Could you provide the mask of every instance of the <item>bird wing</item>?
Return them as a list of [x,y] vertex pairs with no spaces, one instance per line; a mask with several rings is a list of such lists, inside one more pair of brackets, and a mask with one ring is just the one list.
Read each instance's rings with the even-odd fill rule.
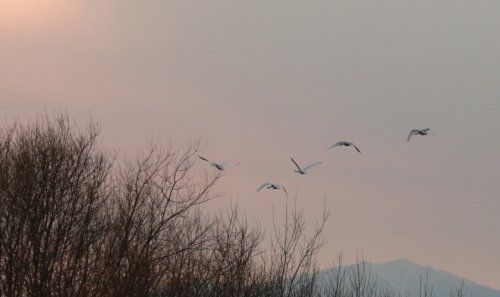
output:
[[360,149],[354,144],[352,144],[353,147],[360,153],[361,153]]
[[322,164],[322,162],[317,162],[312,164],[311,164],[307,166],[304,168],[303,167],[303,171],[307,171],[308,169],[317,165]]
[[233,163],[229,164],[225,163],[217,163],[209,162],[214,166],[218,166],[222,168],[223,168],[227,166],[233,166],[241,164],[239,163]]
[[340,141],[342,142],[338,142],[333,145],[328,149],[330,149],[334,148],[334,147],[342,145],[344,142]]
[[288,195],[286,188],[284,186],[282,187],[286,195],[287,197]]
[[413,135],[417,132],[419,131],[415,129],[413,130],[411,130],[408,136],[407,141],[408,142]]
[[295,165],[300,172],[302,169],[300,167],[292,157],[290,157],[291,160]]
[[422,131],[429,132],[431,132],[435,137],[436,135],[433,130],[429,129],[431,128],[426,128]]
[[199,156],[199,158],[207,162],[211,162],[205,158],[201,156]]
[[271,185],[271,183],[267,182],[263,183],[257,190],[257,192],[258,192],[265,187]]

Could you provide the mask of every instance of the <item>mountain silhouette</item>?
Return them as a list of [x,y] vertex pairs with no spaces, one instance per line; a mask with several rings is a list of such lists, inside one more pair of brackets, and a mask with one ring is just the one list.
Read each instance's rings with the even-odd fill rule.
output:
[[[429,287],[432,289],[432,297],[450,297],[450,293],[458,287],[463,280],[465,297],[500,297],[500,291],[488,287],[466,279],[448,272],[421,265],[406,259],[400,259],[388,262],[375,264],[364,261],[358,264],[365,272],[377,286],[380,289],[385,289],[397,296],[420,297],[420,288],[423,287],[427,275]],[[324,284],[328,282],[327,278],[338,274],[338,267],[324,270],[319,273],[318,281]],[[355,271],[357,266],[355,265],[345,265],[345,271],[350,272]]]

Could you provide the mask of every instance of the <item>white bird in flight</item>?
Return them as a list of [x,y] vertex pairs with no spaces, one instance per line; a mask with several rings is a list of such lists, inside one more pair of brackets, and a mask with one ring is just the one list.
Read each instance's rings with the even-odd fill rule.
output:
[[312,167],[323,163],[321,162],[317,162],[309,165],[302,168],[298,165],[296,161],[291,157],[290,158],[297,168],[298,169],[293,171],[302,174],[306,174],[308,169],[312,168]]
[[240,163],[227,164],[223,163],[218,163],[212,162],[201,156],[199,156],[199,158],[209,163],[210,163],[210,165],[215,167],[217,169],[221,171],[223,171],[224,170],[226,166],[234,166],[240,164]]
[[424,128],[426,129],[415,129],[411,130],[407,138],[407,142],[409,142],[410,138],[414,135],[420,135],[424,136],[429,134],[427,133],[430,132],[435,135],[433,131],[429,128]]
[[258,193],[262,188],[271,189],[277,190],[278,189],[283,189],[286,195],[288,196],[286,189],[284,186],[277,184],[268,182],[264,182],[257,190]]
[[339,142],[338,142],[331,146],[329,149],[331,149],[338,146],[344,146],[348,147],[349,146],[353,146],[360,154],[361,152],[360,150],[354,143],[345,141],[341,141]]

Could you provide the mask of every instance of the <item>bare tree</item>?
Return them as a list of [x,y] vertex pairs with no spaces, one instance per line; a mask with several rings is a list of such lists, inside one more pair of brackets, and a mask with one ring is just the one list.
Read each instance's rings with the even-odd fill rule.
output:
[[377,290],[376,279],[372,276],[369,265],[362,259],[360,262],[357,258],[356,263],[353,267],[348,273],[348,277],[353,297],[373,297],[377,295]]
[[273,219],[273,237],[271,242],[270,261],[269,269],[270,277],[270,282],[274,287],[273,296],[313,296],[315,289],[315,281],[317,270],[318,269],[315,261],[315,257],[324,243],[322,233],[329,215],[325,209],[320,220],[315,226],[311,236],[306,237],[305,232],[306,226],[304,216],[302,211],[297,209],[296,200],[292,211],[288,206],[288,198],[286,198],[285,215],[285,220],[281,230]]
[[455,288],[450,291],[450,297],[467,297],[472,295],[468,290],[465,285],[465,282],[462,278]]
[[320,296],[329,297],[347,297],[352,295],[351,292],[352,291],[349,285],[348,274],[347,270],[343,263],[342,252],[337,257],[337,263],[336,267],[327,272],[324,273],[321,278],[322,282],[320,286]]
[[[213,198],[209,194],[209,190],[219,178],[220,174],[206,175],[202,182],[194,182],[193,164],[200,145],[196,143],[179,152],[171,148],[164,150],[155,146],[144,156],[134,163],[128,163],[118,171],[118,176],[114,186],[112,207],[109,214],[111,231],[106,247],[109,260],[106,264],[107,274],[102,287],[111,296],[124,296],[128,294],[135,296],[149,296],[162,280],[170,268],[171,258],[188,250],[196,249],[205,241],[208,228],[203,228],[194,223],[200,218],[192,215],[195,208]],[[193,225],[199,228],[188,228]]]
[[369,264],[362,259],[357,258],[355,264],[346,267],[343,263],[342,254],[340,253],[337,258],[337,266],[329,271],[321,274],[322,284],[320,287],[320,294],[317,296],[334,297],[390,297],[395,295],[389,287],[380,286],[377,282],[376,276],[372,274]]
[[204,236],[204,240],[194,249],[187,249],[171,258],[168,274],[164,278],[155,295],[159,296],[247,296],[257,282],[256,278],[255,259],[258,253],[257,249],[261,239],[261,234],[258,228],[250,228],[245,220],[241,218],[236,207],[230,209],[226,217],[218,216],[209,221],[199,222],[190,226],[210,226]]
[[95,266],[100,256],[100,244],[104,223],[101,219],[109,195],[107,179],[111,163],[107,157],[97,149],[96,137],[99,131],[97,125],[91,123],[86,131],[74,132],[71,128],[67,117],[60,116],[55,123],[46,118],[28,126],[14,125],[1,131],[0,138],[0,238],[0,296],[82,296],[92,294],[93,287],[85,286],[89,279],[95,277]]

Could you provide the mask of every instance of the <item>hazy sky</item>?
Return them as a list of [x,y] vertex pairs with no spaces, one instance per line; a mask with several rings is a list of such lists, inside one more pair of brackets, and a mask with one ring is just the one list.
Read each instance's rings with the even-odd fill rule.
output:
[[[278,212],[284,205],[283,195],[277,191],[255,192],[260,183],[267,180],[285,184],[293,197],[298,192],[298,200],[311,226],[322,211],[324,198],[331,214],[325,235],[329,242],[319,258],[324,266],[331,264],[341,249],[350,262],[360,253],[369,261],[380,262],[403,257],[457,274],[500,290],[500,2],[496,0],[379,0],[375,1],[353,0],[304,1],[292,0],[135,1],[131,0],[0,0],[0,115],[3,123],[18,119],[29,121],[39,113],[64,111],[83,124],[92,116],[102,125],[102,144],[123,154],[134,154],[152,139],[184,145],[191,139],[201,138],[206,145],[203,153],[208,159],[242,163],[227,170],[217,189],[225,195],[210,206],[225,208],[229,201],[237,203],[253,222],[259,221],[264,228],[272,222],[272,211]],[[290,155],[302,163],[320,160],[325,162],[302,177],[294,173]],[[327,152],[327,147],[339,140],[353,140],[364,153],[358,154],[349,147]],[[433,128],[437,136],[415,137],[407,144],[406,137],[410,128]]]

